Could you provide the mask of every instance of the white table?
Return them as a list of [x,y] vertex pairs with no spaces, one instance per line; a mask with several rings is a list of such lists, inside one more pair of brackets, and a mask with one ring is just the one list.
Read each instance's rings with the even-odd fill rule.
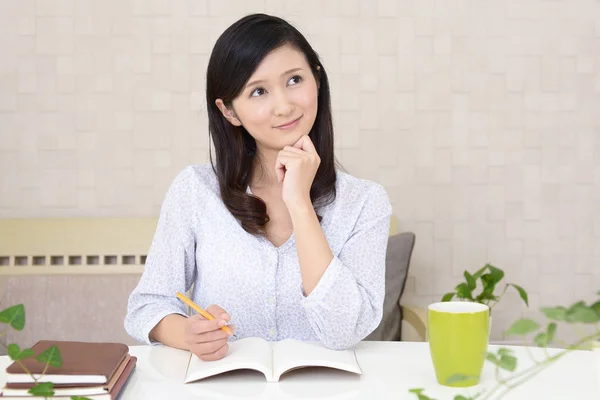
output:
[[[162,346],[132,346],[129,351],[139,359],[136,368],[119,400],[186,399],[237,400],[244,399],[313,399],[336,400],[357,399],[364,400],[387,399],[418,399],[415,395],[408,393],[409,388],[421,387],[426,388],[426,394],[440,400],[452,400],[455,394],[463,393],[467,394],[477,389],[495,384],[494,367],[486,361],[481,384],[475,388],[457,389],[442,387],[436,382],[427,343],[407,342],[361,342],[356,349],[356,355],[363,372],[361,376],[332,370],[320,369],[309,369],[297,370],[284,375],[278,383],[267,383],[261,373],[250,371],[233,372],[190,384],[182,383],[189,356],[187,352]],[[599,370],[598,364],[599,352],[577,351],[568,355],[526,383],[508,394],[504,399],[600,399]],[[525,347],[511,347],[520,361],[520,369],[532,364]],[[11,361],[4,355],[0,360],[1,371],[5,370]],[[544,354],[542,349],[534,348],[530,351],[539,358]],[[4,385],[4,376],[0,373],[0,383]],[[489,350],[494,351],[498,346],[490,346]]]

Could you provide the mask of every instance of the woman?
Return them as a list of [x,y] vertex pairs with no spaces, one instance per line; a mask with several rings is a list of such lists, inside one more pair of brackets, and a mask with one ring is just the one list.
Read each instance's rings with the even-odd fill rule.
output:
[[[381,321],[385,282],[385,258],[391,211],[388,195],[380,185],[353,177],[335,169],[332,119],[327,75],[317,55],[302,35],[284,20],[261,13],[242,18],[226,30],[216,42],[207,68],[207,99],[210,135],[216,151],[211,165],[189,166],[177,176],[167,192],[141,280],[129,299],[125,328],[134,338],[150,344],[158,343],[189,350],[204,360],[218,360],[226,355],[230,338],[220,327],[232,321],[237,339],[252,336],[274,341],[289,338],[320,342],[332,349],[350,348],[374,330]],[[217,318],[210,321],[195,315],[188,318],[183,304],[175,296],[176,292],[187,292],[193,285],[191,298]]]

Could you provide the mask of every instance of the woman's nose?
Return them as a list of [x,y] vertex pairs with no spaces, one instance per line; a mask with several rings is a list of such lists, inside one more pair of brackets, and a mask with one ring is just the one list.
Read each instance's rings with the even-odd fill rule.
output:
[[275,96],[274,113],[277,116],[286,116],[292,114],[294,110],[294,106],[290,99],[284,93],[280,92]]

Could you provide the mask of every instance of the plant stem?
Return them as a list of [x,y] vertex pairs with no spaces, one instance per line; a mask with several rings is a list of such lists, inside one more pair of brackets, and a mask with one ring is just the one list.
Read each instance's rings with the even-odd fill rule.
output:
[[[600,332],[596,332],[595,334],[587,336],[583,338],[563,351],[555,355],[550,357],[543,361],[517,374],[499,382],[482,400],[487,399],[491,399],[492,395],[504,386],[508,389],[497,399],[499,399],[515,388],[519,386],[542,371],[571,351],[579,349],[584,344],[592,340],[600,339]],[[511,382],[516,381],[515,384]]]
[[[529,346],[525,346],[527,352],[529,356],[535,364],[540,364],[540,360],[539,362],[533,355]],[[549,357],[549,355],[547,352],[547,347],[545,348],[547,357]]]
[[496,380],[500,382],[501,381],[503,380],[502,376],[500,374],[500,368],[498,364],[495,364],[496,368],[495,369],[495,374]]
[[[24,370],[24,372],[31,376],[35,384],[37,384],[39,379],[45,374],[49,365],[49,361],[48,364],[47,362],[44,369],[40,376],[40,378],[35,378],[35,377],[32,373],[20,360],[16,360],[17,364]],[[8,328],[7,328],[0,332],[0,338],[4,336],[7,332]],[[8,352],[8,346],[2,341],[0,341],[0,345],[2,345]],[[47,397],[44,398],[47,399]]]
[[2,338],[8,331],[8,326],[1,332],[0,333],[0,338]]
[[[505,391],[500,397],[496,398],[499,399],[505,395],[511,390],[515,388],[537,374],[550,365],[551,361],[552,360],[548,359],[543,362],[535,365],[515,375],[504,380],[500,380],[496,386],[491,389],[491,390],[482,400],[492,399],[492,395],[504,387],[506,387]],[[518,378],[524,378],[518,382],[511,385],[510,382]]]
[[[35,383],[37,383],[37,379],[34,376],[29,370],[20,360],[16,360],[17,364],[24,370],[24,372],[31,376]],[[3,346],[8,352],[8,346],[2,341],[0,341],[0,345]],[[4,334],[7,332],[5,331],[1,333]]]
[[489,305],[490,309],[491,310],[495,305],[499,303],[501,299],[505,294],[506,293],[509,286],[510,285],[506,284],[504,289],[500,296],[496,299],[494,304],[491,304]]
[[[497,363],[496,366],[496,380],[500,383],[500,387],[501,386],[505,385],[506,380],[503,378],[500,372],[500,367]],[[493,391],[492,392],[493,394]],[[484,398],[485,400],[485,397]]]
[[41,374],[42,376],[45,375],[47,370],[49,366],[49,361],[48,361],[45,366]]
[[500,396],[496,399],[498,400],[505,396],[508,393],[515,388],[519,386],[538,374],[551,365],[551,361],[547,363],[543,363],[535,366],[535,368],[529,371],[531,373],[521,376],[522,379],[516,382],[509,385],[504,385],[506,388],[504,392],[500,393]]

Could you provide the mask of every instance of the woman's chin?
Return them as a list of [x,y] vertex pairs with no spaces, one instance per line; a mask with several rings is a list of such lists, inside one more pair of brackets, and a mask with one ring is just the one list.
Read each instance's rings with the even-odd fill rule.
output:
[[301,129],[297,129],[292,132],[288,132],[284,135],[282,137],[283,141],[282,139],[283,144],[282,148],[286,146],[292,146],[298,142],[302,137],[306,135],[306,133]]
[[281,150],[288,146],[292,146],[296,144],[305,134],[301,129],[296,129],[296,130],[283,133],[279,132],[276,139],[267,143],[263,142],[262,147],[267,148],[274,150]]

